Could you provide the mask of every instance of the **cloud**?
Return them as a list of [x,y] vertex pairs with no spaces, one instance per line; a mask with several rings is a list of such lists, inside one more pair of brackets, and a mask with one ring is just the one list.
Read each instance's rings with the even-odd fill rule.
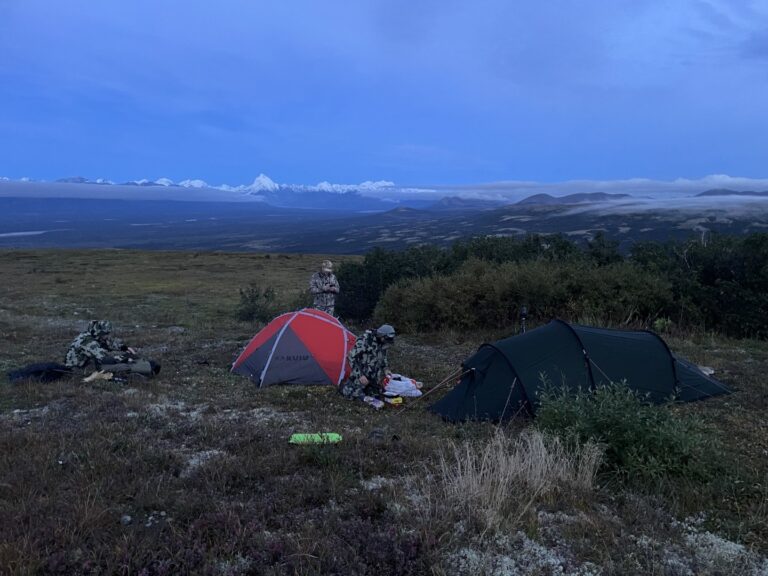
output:
[[671,219],[677,218],[670,213],[690,213],[702,216],[707,216],[709,212],[717,213],[719,217],[759,215],[765,216],[768,212],[768,198],[764,197],[744,196],[728,196],[645,198],[634,198],[630,200],[602,203],[594,203],[576,206],[563,214],[567,216],[587,213],[599,215],[627,215],[648,212],[657,212],[662,211],[669,214]]
[[761,32],[756,32],[749,36],[742,46],[742,54],[747,57],[763,60],[768,59],[768,31],[759,31]]
[[[632,201],[644,206],[645,201],[670,201],[669,206],[675,206],[678,200],[683,203],[693,201],[690,197],[707,190],[722,189],[741,191],[768,191],[768,178],[762,179],[737,177],[721,174],[709,175],[698,179],[680,178],[672,180],[657,180],[640,178],[617,180],[574,180],[561,182],[503,181],[453,186],[446,185],[413,186],[397,184],[388,180],[366,181],[355,184],[332,183],[325,181],[312,185],[283,183],[279,184],[261,173],[251,185],[223,185],[213,187],[228,191],[253,192],[265,191],[278,192],[282,188],[297,190],[339,193],[357,192],[362,195],[391,200],[426,198],[439,199],[446,196],[457,196],[465,198],[490,200],[513,203],[535,194],[543,193],[558,197],[572,194],[598,192],[612,194],[627,194],[633,197]],[[759,206],[761,202],[768,210],[768,198],[749,198],[746,203]],[[700,200],[709,205],[717,198]]]
[[719,174],[696,179],[680,178],[668,181],[640,178],[617,180],[576,180],[547,183],[531,181],[502,181],[475,185],[438,187],[439,191],[465,197],[506,201],[517,201],[534,194],[546,193],[555,196],[565,196],[570,194],[598,192],[614,194],[628,194],[636,197],[669,198],[693,195],[710,189],[725,189],[757,191],[768,190],[768,179],[759,179],[736,177]]

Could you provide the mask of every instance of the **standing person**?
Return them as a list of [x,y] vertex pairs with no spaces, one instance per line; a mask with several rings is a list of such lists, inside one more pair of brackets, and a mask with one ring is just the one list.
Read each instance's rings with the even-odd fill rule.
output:
[[383,407],[383,402],[375,396],[382,393],[382,382],[389,374],[387,352],[390,346],[394,343],[395,331],[391,325],[385,324],[374,330],[366,330],[358,340],[348,356],[351,369],[350,377],[341,388],[341,394],[350,399],[361,399],[377,408]]
[[320,270],[312,275],[310,282],[310,291],[314,297],[313,307],[334,316],[335,301],[336,297],[340,290],[339,284],[337,279],[333,272],[333,265],[331,261],[326,260],[322,262]]

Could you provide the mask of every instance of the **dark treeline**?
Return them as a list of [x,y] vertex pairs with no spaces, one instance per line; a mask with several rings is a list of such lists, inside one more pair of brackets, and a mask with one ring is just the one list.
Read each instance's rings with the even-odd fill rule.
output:
[[741,236],[713,236],[705,240],[637,243],[626,256],[619,251],[617,243],[600,234],[584,246],[561,236],[487,237],[458,241],[447,249],[427,245],[402,251],[373,250],[359,263],[344,263],[337,273],[344,290],[336,309],[345,319],[364,320],[373,318],[394,323],[402,330],[427,330],[489,328],[507,328],[517,323],[521,305],[526,304],[532,321],[544,322],[553,317],[602,325],[662,328],[678,327],[711,330],[732,336],[765,338],[768,334],[768,233]]

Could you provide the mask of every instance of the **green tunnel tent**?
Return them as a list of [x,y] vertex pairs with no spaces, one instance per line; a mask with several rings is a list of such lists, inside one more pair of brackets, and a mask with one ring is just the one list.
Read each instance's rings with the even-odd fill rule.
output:
[[628,331],[573,325],[560,320],[553,320],[548,324],[522,334],[491,343],[481,345],[477,352],[462,363],[462,375],[458,385],[429,409],[451,421],[476,420],[502,420],[522,411],[532,415],[536,413],[538,393],[547,386],[567,389],[574,392],[579,389],[592,389],[613,382],[626,381],[627,386],[648,398],[651,402],[662,403],[672,400],[688,402],[731,392],[724,384],[706,375],[695,365],[674,355],[661,337],[651,331]]

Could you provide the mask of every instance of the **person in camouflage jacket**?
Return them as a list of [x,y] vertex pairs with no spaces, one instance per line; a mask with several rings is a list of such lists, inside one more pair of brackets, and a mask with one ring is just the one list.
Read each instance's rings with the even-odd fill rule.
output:
[[71,368],[84,368],[92,363],[97,369],[104,363],[112,364],[126,360],[126,353],[134,353],[134,351],[123,344],[120,340],[111,337],[112,325],[109,321],[100,321],[92,320],[86,330],[78,335],[72,342],[66,354],[65,365]]
[[392,326],[385,324],[374,330],[366,330],[356,343],[348,355],[351,371],[350,378],[341,386],[341,394],[348,398],[362,399],[366,396],[375,396],[381,393],[381,384],[385,376],[389,375],[387,352],[394,341],[395,332]]
[[333,273],[333,263],[327,260],[322,262],[320,271],[314,273],[310,280],[310,291],[314,298],[313,307],[334,316],[335,301],[336,297],[340,290],[339,284],[336,277]]
[[138,358],[134,349],[125,345],[121,340],[111,337],[112,326],[111,322],[102,320],[91,320],[85,332],[80,333],[72,342],[65,356],[65,365],[70,368],[79,368],[83,369],[93,364],[96,369],[111,372],[129,372],[150,376],[159,372],[159,365],[152,361]]

